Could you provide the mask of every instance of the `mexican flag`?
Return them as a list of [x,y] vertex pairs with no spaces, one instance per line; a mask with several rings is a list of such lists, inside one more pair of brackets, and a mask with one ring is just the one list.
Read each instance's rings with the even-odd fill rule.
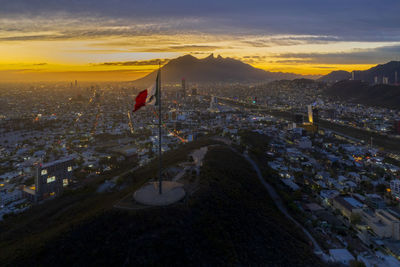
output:
[[158,71],[155,83],[147,89],[140,92],[135,99],[135,104],[133,112],[137,111],[139,109],[144,106],[151,105],[155,106],[158,105],[158,98],[160,82],[160,70],[158,70]]

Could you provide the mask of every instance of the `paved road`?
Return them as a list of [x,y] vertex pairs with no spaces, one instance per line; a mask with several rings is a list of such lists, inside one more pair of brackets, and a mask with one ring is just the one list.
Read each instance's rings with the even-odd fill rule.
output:
[[283,202],[278,194],[275,190],[270,184],[265,181],[259,168],[257,164],[251,159],[247,153],[242,154],[246,159],[252,166],[256,172],[258,177],[260,181],[267,190],[270,196],[273,200],[280,211],[290,220],[295,224],[302,229],[302,230],[314,245],[314,253],[320,256],[324,260],[326,260],[330,257],[324,253],[319,245],[310,233],[299,223],[292,217],[286,208]]

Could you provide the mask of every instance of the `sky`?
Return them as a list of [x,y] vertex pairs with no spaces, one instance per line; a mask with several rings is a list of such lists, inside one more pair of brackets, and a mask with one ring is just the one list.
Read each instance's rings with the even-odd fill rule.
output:
[[68,81],[77,79],[84,81],[129,81],[142,77],[156,68],[160,59],[164,64],[170,59],[187,54],[202,58],[212,53],[241,60],[255,67],[267,70],[304,74],[323,75],[335,70],[362,70],[392,60],[400,60],[400,1],[396,0],[254,0],[205,0],[199,1],[171,0],[0,0],[0,81]]

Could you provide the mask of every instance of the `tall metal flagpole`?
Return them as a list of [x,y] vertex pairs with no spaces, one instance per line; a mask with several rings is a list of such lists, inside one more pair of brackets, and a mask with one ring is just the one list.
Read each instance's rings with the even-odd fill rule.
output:
[[162,167],[161,148],[161,143],[162,136],[161,125],[162,121],[161,110],[161,70],[160,63],[159,61],[159,66],[157,78],[158,78],[156,82],[157,84],[157,89],[156,87],[157,92],[159,112],[159,126],[158,124],[159,130],[159,144],[158,149],[159,155],[159,194],[162,194],[162,179],[161,175],[162,171]]

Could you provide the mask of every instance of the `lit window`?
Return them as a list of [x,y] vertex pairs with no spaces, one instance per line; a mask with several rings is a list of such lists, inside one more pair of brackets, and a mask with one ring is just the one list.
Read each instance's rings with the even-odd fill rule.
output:
[[68,169],[67,167],[68,172],[71,172],[72,170],[72,166],[68,166]]
[[46,175],[47,173],[47,169],[43,169],[42,171],[41,169],[41,175]]
[[56,179],[56,177],[54,176],[50,177],[47,178],[47,183],[50,183],[55,181]]
[[68,179],[63,179],[63,186],[67,186],[68,184]]

